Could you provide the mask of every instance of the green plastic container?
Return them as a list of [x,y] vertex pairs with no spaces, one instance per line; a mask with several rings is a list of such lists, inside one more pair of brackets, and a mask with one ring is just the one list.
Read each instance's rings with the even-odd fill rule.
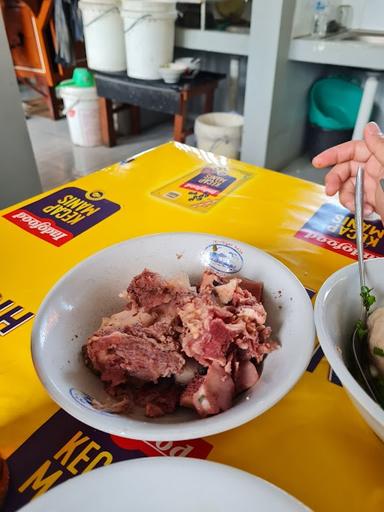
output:
[[324,78],[314,83],[310,91],[309,100],[309,122],[326,130],[349,130],[354,127],[357,117],[362,95],[362,90],[357,84],[342,78]]
[[75,87],[80,88],[95,87],[95,81],[92,73],[86,68],[75,68],[71,79],[62,81],[57,87],[59,89],[67,87]]

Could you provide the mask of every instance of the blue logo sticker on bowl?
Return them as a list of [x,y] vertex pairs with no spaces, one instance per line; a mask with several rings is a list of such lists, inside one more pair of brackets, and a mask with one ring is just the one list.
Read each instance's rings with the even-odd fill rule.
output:
[[80,391],[75,388],[71,388],[69,391],[73,399],[81,405],[89,409],[94,409],[92,405],[92,397],[91,397],[87,394]]
[[240,271],[243,265],[243,258],[239,251],[229,244],[219,243],[213,243],[204,250],[202,254],[202,263],[219,272],[230,274],[236,273]]
[[106,414],[108,415],[112,414],[105,411],[99,410],[95,408],[92,404],[93,400],[91,396],[75,388],[71,388],[69,391],[70,394],[74,400],[84,407],[91,410],[96,411],[102,414]]

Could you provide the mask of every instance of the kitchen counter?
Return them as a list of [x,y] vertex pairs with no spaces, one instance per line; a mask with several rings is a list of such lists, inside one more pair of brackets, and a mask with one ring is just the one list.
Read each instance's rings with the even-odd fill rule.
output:
[[289,59],[295,61],[323,64],[345,66],[380,71],[384,71],[384,44],[370,43],[354,40],[346,40],[334,38],[316,39],[310,36],[292,39],[289,52]]

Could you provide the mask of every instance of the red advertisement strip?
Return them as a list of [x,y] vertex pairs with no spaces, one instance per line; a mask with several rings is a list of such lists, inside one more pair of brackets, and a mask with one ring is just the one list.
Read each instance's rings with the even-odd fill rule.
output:
[[47,218],[43,219],[23,209],[19,209],[8,213],[4,215],[4,218],[15,224],[24,230],[58,247],[73,239],[73,234],[62,228],[57,226],[53,220]]

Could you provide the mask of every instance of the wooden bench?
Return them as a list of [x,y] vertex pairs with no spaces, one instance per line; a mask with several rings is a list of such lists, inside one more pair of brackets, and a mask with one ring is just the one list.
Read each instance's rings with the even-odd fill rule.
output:
[[116,145],[116,135],[113,120],[113,114],[116,110],[113,106],[113,101],[126,106],[130,109],[131,127],[131,134],[140,134],[140,108],[174,115],[174,141],[185,142],[186,137],[193,132],[186,127],[187,121],[188,104],[192,97],[204,96],[203,113],[212,112],[214,103],[214,94],[220,80],[225,78],[224,74],[202,71],[194,79],[183,79],[177,84],[167,84],[160,80],[152,81],[129,78],[125,73],[102,73],[94,70],[95,80],[99,99],[102,134],[104,144],[110,147]]

